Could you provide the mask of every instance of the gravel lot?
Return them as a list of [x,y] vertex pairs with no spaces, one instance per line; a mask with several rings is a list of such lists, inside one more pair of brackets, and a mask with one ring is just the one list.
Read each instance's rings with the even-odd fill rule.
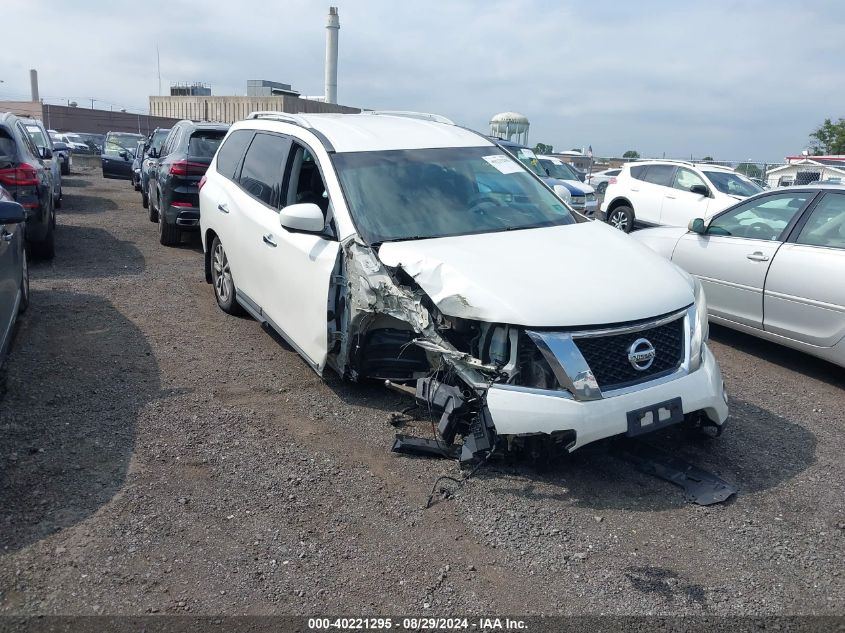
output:
[[[79,170],[64,179],[65,207],[59,212],[56,261],[32,265],[32,306],[20,323],[0,387],[0,614],[474,614],[845,614],[845,370],[724,329],[713,328],[712,343],[732,395],[732,418],[725,434],[717,440],[693,439],[671,432],[650,440],[739,485],[737,499],[707,508],[685,504],[680,488],[641,474],[602,445],[588,447],[541,474],[526,463],[500,463],[483,468],[453,497],[422,510],[436,477],[461,474],[453,462],[394,456],[388,414],[407,405],[405,399],[376,385],[342,384],[332,373],[321,381],[293,351],[252,321],[222,314],[204,280],[199,239],[165,249],[128,181],[103,181],[98,170]],[[430,433],[427,422],[413,430]]]

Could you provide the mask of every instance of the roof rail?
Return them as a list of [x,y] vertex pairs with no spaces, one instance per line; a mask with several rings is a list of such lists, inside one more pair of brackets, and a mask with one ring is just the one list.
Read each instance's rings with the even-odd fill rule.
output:
[[438,114],[410,111],[375,110],[371,111],[362,111],[361,114],[372,115],[384,115],[402,117],[436,122],[451,125],[456,125],[453,121],[444,116]]
[[312,128],[311,124],[305,119],[297,115],[275,111],[255,111],[250,113],[246,118],[249,119],[270,119],[289,123],[307,128]]

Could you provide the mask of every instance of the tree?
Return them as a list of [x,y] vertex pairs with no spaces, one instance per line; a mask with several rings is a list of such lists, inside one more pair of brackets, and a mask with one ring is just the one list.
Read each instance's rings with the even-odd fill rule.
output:
[[533,151],[537,154],[551,154],[553,151],[553,146],[542,143],[537,143]]
[[705,156],[702,160],[702,162],[712,162],[714,161],[713,157],[709,156]]
[[637,151],[633,150],[629,150],[624,153],[623,152],[622,158],[631,159],[636,159],[640,158],[640,154]]
[[753,163],[749,163],[741,163],[736,166],[736,171],[745,175],[751,178],[762,178],[762,171],[759,166]]
[[828,117],[821,126],[810,134],[811,144],[811,148],[814,155],[833,154],[845,154],[845,119],[840,118],[835,123]]

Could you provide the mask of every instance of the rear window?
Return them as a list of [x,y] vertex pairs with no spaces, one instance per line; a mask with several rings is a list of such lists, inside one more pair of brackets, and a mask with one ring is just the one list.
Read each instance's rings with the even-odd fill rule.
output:
[[237,167],[243,154],[253,135],[253,130],[237,130],[231,133],[220,149],[217,158],[216,167],[218,172],[230,179],[234,178]]
[[638,166],[632,166],[630,169],[631,176],[636,179],[642,180],[647,166],[641,165]]
[[225,131],[209,130],[195,131],[189,138],[188,148],[187,152],[189,156],[194,157],[211,158],[217,150],[220,145],[225,134]]

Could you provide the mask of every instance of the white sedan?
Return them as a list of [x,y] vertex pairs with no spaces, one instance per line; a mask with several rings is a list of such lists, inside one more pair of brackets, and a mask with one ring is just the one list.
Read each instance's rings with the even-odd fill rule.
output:
[[711,321],[797,349],[845,367],[845,186],[813,185],[765,192],[744,200],[707,220],[697,219],[690,222],[689,228],[665,227],[643,230],[630,234],[699,279],[704,287]]

